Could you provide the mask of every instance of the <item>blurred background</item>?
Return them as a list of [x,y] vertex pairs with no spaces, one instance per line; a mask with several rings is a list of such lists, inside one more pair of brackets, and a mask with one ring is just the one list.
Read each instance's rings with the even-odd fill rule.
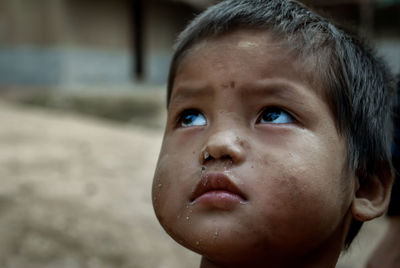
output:
[[[153,212],[150,196],[151,182],[162,137],[162,129],[165,118],[165,84],[175,38],[193,16],[217,1],[207,0],[35,0],[0,0],[0,181],[0,267],[35,268],[168,267],[198,267],[200,257],[180,247],[167,236],[158,224]],[[303,0],[309,5],[344,24],[351,24],[362,34],[366,36],[395,73],[400,73],[400,0]],[[341,258],[338,267],[363,267],[368,256],[387,228],[385,217],[366,225],[349,252]]]

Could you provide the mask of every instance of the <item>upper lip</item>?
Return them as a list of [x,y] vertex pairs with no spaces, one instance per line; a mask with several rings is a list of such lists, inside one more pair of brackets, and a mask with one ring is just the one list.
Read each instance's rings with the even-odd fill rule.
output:
[[246,197],[245,196],[236,185],[228,176],[223,173],[208,173],[203,175],[197,185],[193,193],[190,201],[192,202],[202,195],[207,192],[214,191],[224,191],[229,192],[235,194],[239,196],[246,201]]

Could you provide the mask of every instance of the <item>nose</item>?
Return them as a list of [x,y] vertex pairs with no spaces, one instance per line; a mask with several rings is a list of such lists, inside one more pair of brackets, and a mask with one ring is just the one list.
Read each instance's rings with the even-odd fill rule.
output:
[[229,130],[225,130],[223,131],[219,131],[210,135],[208,138],[206,143],[201,152],[200,156],[200,160],[201,164],[205,164],[206,162],[214,160],[228,160],[233,162],[231,163],[237,165],[241,163],[245,160],[246,152],[246,144],[242,138],[233,131]]

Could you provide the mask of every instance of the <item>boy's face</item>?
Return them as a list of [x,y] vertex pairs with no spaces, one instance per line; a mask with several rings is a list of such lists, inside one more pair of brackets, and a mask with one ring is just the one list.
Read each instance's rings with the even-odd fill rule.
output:
[[354,194],[355,180],[347,169],[347,163],[345,139],[338,134],[333,116],[316,81],[310,81],[310,67],[289,56],[286,49],[264,32],[241,30],[217,38],[201,42],[191,49],[178,67],[170,100],[166,130],[153,184],[153,202],[156,214],[161,224],[174,239],[185,246],[216,261],[230,260],[236,262],[267,257],[292,256],[311,254],[317,248],[328,248],[337,242],[340,247],[350,217],[349,208]]

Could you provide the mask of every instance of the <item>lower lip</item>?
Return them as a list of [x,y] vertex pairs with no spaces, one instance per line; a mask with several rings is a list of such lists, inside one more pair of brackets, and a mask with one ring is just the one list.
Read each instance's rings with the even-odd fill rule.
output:
[[230,192],[224,191],[211,191],[205,193],[197,198],[191,203],[194,204],[199,204],[216,208],[224,210],[229,210],[239,204],[243,204],[246,202],[243,198],[236,194]]

